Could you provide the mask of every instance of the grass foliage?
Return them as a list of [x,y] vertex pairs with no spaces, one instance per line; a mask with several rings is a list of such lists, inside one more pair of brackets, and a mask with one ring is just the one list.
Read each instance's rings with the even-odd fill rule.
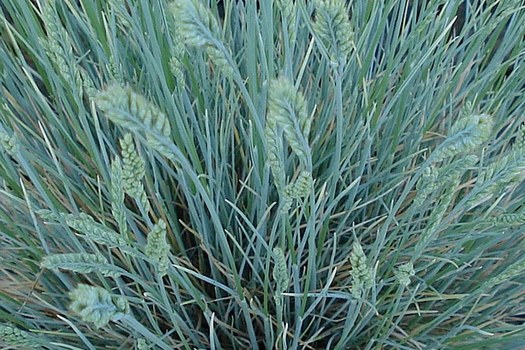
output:
[[446,1],[290,0],[260,1],[152,0],[2,1],[0,22],[0,344],[14,348],[77,349],[516,349],[524,347],[524,228],[525,112],[525,4],[521,1]]

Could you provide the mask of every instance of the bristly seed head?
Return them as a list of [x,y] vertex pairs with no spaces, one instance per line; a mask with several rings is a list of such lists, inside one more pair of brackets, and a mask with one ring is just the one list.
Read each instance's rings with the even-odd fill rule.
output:
[[395,275],[397,280],[399,284],[405,287],[407,287],[411,282],[411,277],[415,276],[415,271],[412,263],[408,262],[403,264],[399,266],[395,272]]
[[494,123],[493,118],[487,114],[473,114],[460,118],[451,128],[448,137],[436,150],[431,156],[432,162],[436,163],[448,157],[451,157],[460,154],[467,154],[476,150],[485,142],[489,139]]
[[148,212],[150,208],[150,204],[142,182],[145,175],[145,163],[143,159],[136,150],[132,135],[128,133],[120,140],[122,160],[122,180],[124,191],[140,203],[146,212]]
[[169,264],[169,257],[170,245],[166,242],[167,225],[161,218],[148,235],[147,240],[147,244],[145,250],[146,254],[157,266],[158,272],[160,276],[164,276],[168,272]]
[[212,12],[207,8],[198,0],[175,0],[170,7],[172,13],[175,21],[176,31],[181,37],[187,46],[200,47],[204,48],[212,62],[227,76],[232,77],[235,71],[229,50],[219,37],[221,31],[219,22]]
[[150,102],[143,96],[135,92],[128,86],[123,86],[117,84],[109,86],[105,89],[97,93],[94,100],[98,108],[103,111],[107,118],[113,122],[131,131],[143,133],[146,137],[146,142],[149,147],[156,150],[161,154],[169,158],[173,155],[166,143],[171,142],[171,129],[169,120],[165,114],[154,104]]
[[18,140],[14,135],[10,135],[6,132],[0,129],[0,147],[8,154],[13,157],[15,157],[19,150],[19,145]]
[[79,316],[83,321],[93,323],[97,329],[106,326],[110,320],[117,320],[129,313],[129,305],[127,301],[124,297],[118,297],[114,298],[103,288],[96,286],[92,286],[84,284],[79,284],[76,289],[70,292],[69,296],[71,301],[70,309]]
[[364,290],[372,286],[373,282],[373,274],[372,269],[368,266],[367,262],[367,258],[363,250],[362,246],[358,242],[354,242],[352,251],[350,255],[350,261],[352,268],[352,280],[353,278],[352,292],[353,296],[357,298],[361,297]]
[[88,273],[99,272],[108,277],[117,277],[121,275],[117,270],[108,266],[108,262],[106,258],[99,254],[77,253],[68,253],[66,254],[55,254],[46,256],[41,262],[40,267],[52,270],[60,270],[58,269],[66,270],[78,273]]
[[43,346],[47,345],[47,341],[35,335],[30,332],[22,330],[14,326],[7,324],[0,324],[0,340],[3,344],[17,349],[20,347],[34,349],[39,349]]
[[330,60],[335,64],[344,63],[347,59],[351,52],[353,47],[353,29],[349,19],[349,11],[345,0],[315,0],[316,11],[315,20],[312,26],[317,39],[320,40],[328,52]]
[[276,282],[275,299],[278,304],[282,302],[282,293],[285,292],[288,287],[289,283],[289,276],[288,269],[284,252],[279,248],[277,247],[273,249],[274,268],[272,275],[275,282]]

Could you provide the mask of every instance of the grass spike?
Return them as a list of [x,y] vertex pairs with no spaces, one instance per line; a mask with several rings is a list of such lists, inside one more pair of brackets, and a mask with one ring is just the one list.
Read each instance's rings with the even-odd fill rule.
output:
[[487,114],[473,114],[462,118],[452,125],[447,139],[432,153],[431,158],[434,163],[459,154],[467,154],[477,150],[483,143],[487,141],[491,134],[494,122],[492,117]]
[[47,256],[42,260],[40,266],[47,269],[53,270],[57,270],[61,269],[84,274],[88,273],[99,272],[108,277],[119,277],[120,273],[116,269],[108,268],[108,262],[106,258],[99,254],[77,253],[67,253],[65,254],[55,254]]
[[145,175],[145,163],[143,159],[136,150],[132,135],[127,133],[120,141],[122,160],[122,182],[124,190],[127,194],[139,202],[147,213],[150,209],[150,204],[142,181]]
[[118,297],[114,298],[102,287],[80,284],[68,294],[71,300],[70,309],[76,314],[85,322],[93,323],[96,328],[100,328],[106,326],[110,320],[117,320],[124,315],[129,313],[129,305],[123,297]]
[[395,272],[395,275],[397,280],[399,284],[405,287],[407,287],[411,282],[411,277],[415,276],[415,271],[412,263],[410,261],[399,266]]
[[277,247],[273,249],[274,268],[272,274],[273,278],[276,283],[276,288],[274,298],[278,304],[282,303],[282,293],[286,291],[290,282],[288,269],[284,252],[279,248]]
[[171,128],[170,123],[166,115],[156,106],[141,95],[135,92],[128,86],[124,87],[120,85],[110,85],[106,89],[99,92],[95,98],[95,102],[98,108],[113,122],[131,131],[144,133],[146,137],[146,141],[149,146],[168,158],[172,156],[165,144],[170,141],[171,135]]
[[79,232],[89,239],[97,243],[105,245],[109,247],[117,247],[126,248],[128,245],[127,241],[120,235],[114,231],[101,224],[96,222],[90,215],[84,213],[74,214],[61,213],[57,215],[48,210],[40,210],[36,212],[46,221],[58,223],[61,217],[69,227]]
[[27,331],[22,330],[10,324],[0,323],[0,341],[6,345],[14,349],[19,347],[35,349],[43,349],[43,346],[50,344],[42,338]]
[[343,0],[314,0],[315,8],[315,21],[312,26],[317,39],[322,42],[329,54],[331,62],[336,63],[340,62],[342,63],[346,61],[352,50],[353,46],[353,28],[349,20],[349,11],[346,4],[347,2]]
[[149,233],[147,239],[147,244],[145,248],[146,255],[156,264],[158,272],[160,276],[164,276],[168,272],[169,264],[169,257],[170,245],[166,242],[167,225],[161,218]]
[[349,258],[352,268],[351,275],[352,273],[352,295],[356,298],[361,298],[363,291],[367,289],[372,286],[373,282],[373,273],[367,262],[367,258],[360,243],[355,241],[352,246],[352,250]]
[[217,19],[211,11],[202,4],[200,0],[175,0],[170,7],[174,17],[177,30],[187,45],[193,47],[204,48],[212,62],[227,76],[232,77],[235,71],[229,50],[220,39],[221,28]]

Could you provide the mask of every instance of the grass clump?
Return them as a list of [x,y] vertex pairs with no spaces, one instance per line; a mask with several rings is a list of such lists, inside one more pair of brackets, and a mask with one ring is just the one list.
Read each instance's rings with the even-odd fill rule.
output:
[[490,3],[443,0],[414,2],[321,0],[237,1],[166,0],[58,1],[2,1],[0,21],[0,347],[54,349],[518,349],[524,347],[524,203],[525,98],[525,9],[519,0]]

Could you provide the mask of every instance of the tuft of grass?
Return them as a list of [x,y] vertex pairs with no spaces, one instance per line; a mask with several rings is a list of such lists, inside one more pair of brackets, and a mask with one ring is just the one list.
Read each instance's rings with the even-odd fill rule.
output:
[[525,4],[519,0],[493,2],[317,0],[313,1],[96,0],[3,1],[0,10],[0,347],[62,349],[493,349],[524,348],[524,226],[525,110]]

